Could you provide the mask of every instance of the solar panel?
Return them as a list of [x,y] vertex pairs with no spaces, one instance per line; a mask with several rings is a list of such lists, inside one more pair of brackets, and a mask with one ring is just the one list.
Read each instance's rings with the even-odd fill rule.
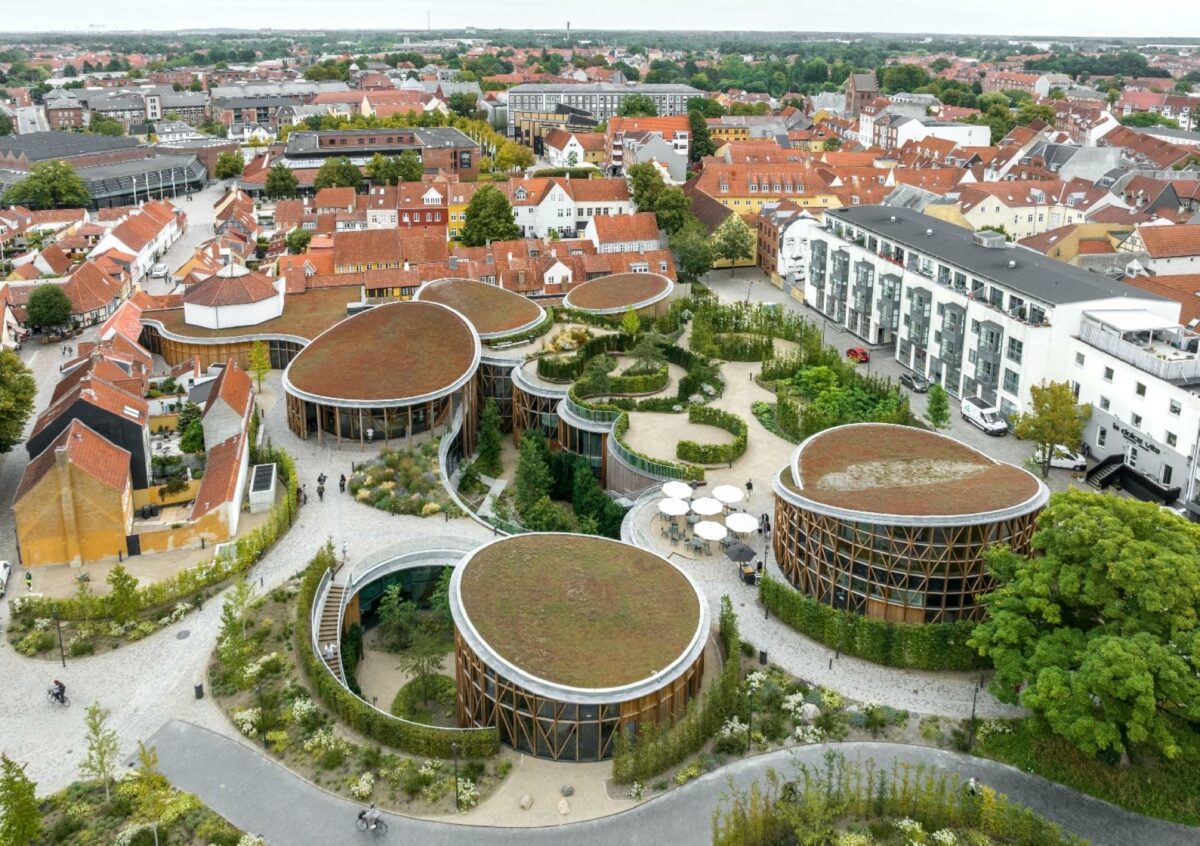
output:
[[253,469],[253,475],[251,485],[251,491],[256,492],[260,492],[270,490],[272,486],[275,472],[275,463],[256,465]]

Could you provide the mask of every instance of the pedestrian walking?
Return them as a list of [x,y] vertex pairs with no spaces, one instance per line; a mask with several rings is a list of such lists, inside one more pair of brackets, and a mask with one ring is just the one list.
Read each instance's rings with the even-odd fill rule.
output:
[[319,484],[317,489],[319,500],[323,502],[323,495],[325,491],[324,484]]
[[368,443],[373,442],[374,432],[374,428],[368,428],[366,434]]
[[31,591],[32,587],[33,579],[31,571],[27,571],[25,575],[25,579],[27,591]]
[[748,479],[745,485],[746,489],[748,495],[752,494],[753,490],[753,483],[751,479]]
[[344,493],[346,489],[346,482],[347,484],[346,475],[342,474],[339,480],[339,492]]

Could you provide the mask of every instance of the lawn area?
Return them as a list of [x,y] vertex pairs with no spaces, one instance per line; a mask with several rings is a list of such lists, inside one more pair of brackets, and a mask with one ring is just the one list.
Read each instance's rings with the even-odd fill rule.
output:
[[[998,760],[1138,813],[1192,826],[1200,825],[1200,737],[1194,737],[1174,762],[1167,762],[1147,754],[1133,754],[1131,766],[1121,767],[1082,753],[1068,742],[1052,735],[1039,733],[1033,719],[1000,723],[989,722],[980,730],[978,750],[983,756]],[[1012,731],[995,730],[1009,726]]]

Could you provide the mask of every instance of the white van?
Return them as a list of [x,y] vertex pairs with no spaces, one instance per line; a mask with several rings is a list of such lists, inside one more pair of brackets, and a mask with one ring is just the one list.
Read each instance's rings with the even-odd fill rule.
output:
[[963,398],[961,405],[962,418],[971,423],[990,435],[1002,436],[1008,433],[1008,424],[997,408],[988,404],[980,398],[976,397]]
[[[1049,467],[1054,468],[1071,470],[1077,472],[1081,472],[1087,469],[1086,458],[1081,454],[1062,445],[1054,445]],[[1034,453],[1035,460],[1040,463],[1044,461],[1044,453],[1040,447],[1036,447]]]

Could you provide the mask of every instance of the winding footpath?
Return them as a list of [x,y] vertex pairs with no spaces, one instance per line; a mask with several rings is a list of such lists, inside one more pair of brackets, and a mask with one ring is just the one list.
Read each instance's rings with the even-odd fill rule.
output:
[[[923,765],[967,778],[972,776],[1099,846],[1150,844],[1157,846],[1197,846],[1200,831],[1137,815],[1004,765],[951,752],[921,747],[868,742],[804,746],[739,760],[623,813],[588,821],[541,828],[494,828],[433,821],[386,814],[389,842],[442,846],[452,844],[560,844],[569,840],[572,846],[698,844],[710,841],[713,812],[729,792],[730,783],[743,790],[773,769],[785,776],[793,771],[793,761],[820,766],[827,750],[834,749],[850,760],[870,758],[885,766],[894,761]],[[360,843],[364,836],[353,827],[360,806],[314,787],[248,746],[186,723],[172,720],[153,737],[162,771],[180,788],[198,795],[207,805],[242,829],[263,835],[269,843],[302,845]]]

